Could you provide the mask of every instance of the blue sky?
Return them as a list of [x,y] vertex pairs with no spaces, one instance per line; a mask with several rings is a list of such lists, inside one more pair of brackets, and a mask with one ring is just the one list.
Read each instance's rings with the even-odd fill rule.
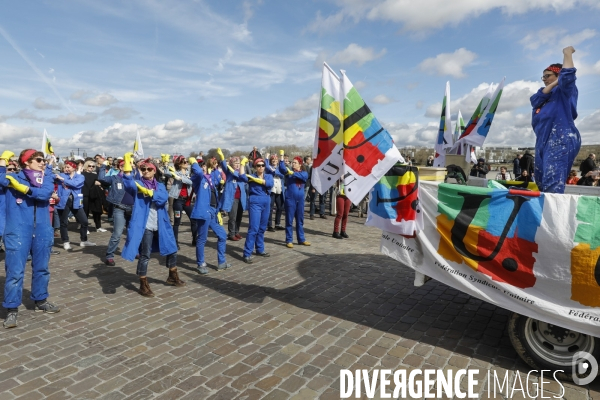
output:
[[453,117],[459,109],[467,120],[490,83],[506,78],[505,91],[486,145],[534,145],[534,136],[530,126],[529,96],[541,86],[542,71],[549,63],[562,61],[562,48],[571,44],[577,49],[574,58],[578,70],[579,116],[577,122],[584,144],[597,144],[600,119],[600,33],[597,28],[600,17],[600,2],[593,0],[454,0],[401,1],[397,0],[247,1],[183,1],[133,0],[126,2],[83,0],[75,2],[9,2],[0,4],[0,76],[0,144],[15,151],[27,147],[40,147],[43,128],[49,132],[56,152],[63,156],[77,147],[91,153],[119,154],[130,148],[139,128],[146,154],[199,151],[219,146],[233,150],[282,144],[312,145],[314,137],[323,60],[336,70],[344,69],[371,109],[393,136],[397,145],[433,146],[446,81],[450,80]]

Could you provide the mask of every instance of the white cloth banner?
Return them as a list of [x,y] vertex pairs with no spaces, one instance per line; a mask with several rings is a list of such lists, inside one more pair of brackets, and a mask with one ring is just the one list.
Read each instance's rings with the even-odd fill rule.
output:
[[518,190],[480,188],[421,181],[419,187],[420,206],[424,216],[424,229],[413,239],[383,231],[381,242],[381,252],[421,273],[468,294],[514,312],[600,338],[600,213],[600,197],[522,192]]

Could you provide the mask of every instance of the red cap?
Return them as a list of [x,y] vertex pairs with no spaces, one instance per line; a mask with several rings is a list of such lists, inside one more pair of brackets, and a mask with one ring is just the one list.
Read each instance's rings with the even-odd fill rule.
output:
[[265,163],[264,159],[260,158],[258,158],[253,162],[253,166],[256,166],[257,163],[262,162],[264,165]]
[[34,149],[29,149],[24,152],[20,159],[20,163],[23,164],[27,161],[38,151]]

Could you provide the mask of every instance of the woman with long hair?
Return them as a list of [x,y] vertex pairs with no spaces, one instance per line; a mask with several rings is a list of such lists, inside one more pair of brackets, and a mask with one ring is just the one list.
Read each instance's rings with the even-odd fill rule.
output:
[[249,227],[244,247],[243,258],[244,262],[249,264],[253,263],[252,255],[255,250],[257,256],[268,257],[271,255],[265,251],[264,242],[264,235],[267,227],[270,203],[270,191],[273,185],[273,177],[265,172],[266,162],[261,158],[257,158],[254,162],[254,167],[256,171],[256,176],[250,175],[244,175],[248,178],[249,194]]
[[178,249],[180,248],[178,240],[179,229],[182,217],[183,210],[190,221],[192,234],[192,245],[195,246],[197,239],[197,222],[191,218],[191,213],[193,209],[191,202],[193,192],[192,187],[192,182],[189,176],[188,168],[189,166],[188,160],[183,156],[179,156],[174,159],[174,166],[169,168],[169,176],[173,178],[173,182],[169,191],[169,197],[173,199],[173,213],[174,219],[173,230]]
[[6,165],[14,153],[6,150],[0,157],[0,186],[6,188],[6,216],[4,241],[6,249],[5,267],[6,273],[3,306],[8,310],[3,328],[12,328],[17,326],[18,308],[22,302],[22,293],[26,262],[29,254],[32,254],[32,265],[31,298],[35,303],[35,310],[50,313],[60,312],[59,307],[47,301],[50,275],[48,266],[51,248],[54,240],[49,211],[49,200],[54,190],[54,178],[51,165],[46,166],[43,153],[32,148],[21,151],[18,161],[22,169],[18,174],[6,172]]
[[[269,157],[269,164],[266,168],[266,172],[272,175],[274,180],[274,184],[270,194],[271,199],[269,213],[268,226],[267,231],[273,232],[276,230],[282,230],[286,229],[281,224],[281,218],[283,210],[285,187],[283,183],[284,175],[279,171],[278,164],[278,156],[274,154]],[[275,225],[273,228],[273,209],[275,209]]]
[[299,244],[307,246],[312,244],[305,239],[303,227],[304,215],[304,190],[308,175],[304,166],[302,157],[298,156],[293,159],[291,163],[292,170],[285,165],[284,151],[280,149],[281,160],[279,166],[279,170],[285,177],[285,200],[286,222],[286,246],[293,249],[293,228],[294,218],[296,221],[296,237]]
[[247,200],[246,185],[247,179],[239,177],[245,173],[239,157],[230,157],[229,162],[225,162],[225,158],[220,149],[217,149],[220,157],[222,169],[225,173],[226,177],[222,197],[222,210],[228,213],[228,233],[227,238],[233,241],[237,241],[241,239],[240,228],[243,213],[247,208]]

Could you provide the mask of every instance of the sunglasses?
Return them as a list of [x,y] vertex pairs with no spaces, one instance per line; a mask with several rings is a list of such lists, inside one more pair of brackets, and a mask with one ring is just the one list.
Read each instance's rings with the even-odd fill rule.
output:
[[95,165],[88,165],[88,168],[94,168],[97,166]]
[[42,163],[44,162],[44,158],[40,157],[35,157],[37,158],[32,158],[32,162],[34,160],[38,163]]
[[16,168],[7,168],[7,171],[16,171]]
[[265,164],[257,164],[256,167],[259,168],[264,168],[265,166]]
[[153,171],[155,170],[152,168],[148,168],[142,167],[138,169],[142,172]]

